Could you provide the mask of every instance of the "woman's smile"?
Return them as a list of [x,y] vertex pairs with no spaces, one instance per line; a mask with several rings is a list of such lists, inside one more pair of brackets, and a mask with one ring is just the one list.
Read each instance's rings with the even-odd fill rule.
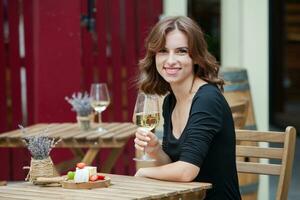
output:
[[178,75],[176,74],[182,69],[179,67],[163,67],[163,68],[167,75],[172,76]]

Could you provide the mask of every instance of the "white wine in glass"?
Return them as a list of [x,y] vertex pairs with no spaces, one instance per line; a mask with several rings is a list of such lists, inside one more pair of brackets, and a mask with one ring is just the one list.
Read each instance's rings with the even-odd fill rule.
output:
[[[148,132],[154,129],[159,123],[160,118],[159,109],[159,104],[158,97],[155,95],[151,95],[143,93],[139,93],[137,97],[133,116],[133,120],[136,125],[141,128],[146,132]],[[154,161],[156,160],[151,158],[146,154],[145,150],[145,146],[143,156],[140,158],[134,158],[135,161]]]
[[[102,123],[101,114],[107,107],[110,103],[110,98],[107,85],[106,83],[93,83],[91,86],[90,94],[91,100],[91,105],[98,114],[98,121],[100,125]],[[98,131],[104,131],[105,129],[99,126]]]
[[94,99],[91,103],[92,106],[96,112],[100,113],[104,111],[110,103],[109,101],[99,101],[95,100],[94,102]]
[[140,127],[146,131],[150,131],[154,129],[158,124],[159,122],[160,114],[158,113],[147,113],[149,114],[141,113],[137,113],[135,114],[136,118],[136,125]]

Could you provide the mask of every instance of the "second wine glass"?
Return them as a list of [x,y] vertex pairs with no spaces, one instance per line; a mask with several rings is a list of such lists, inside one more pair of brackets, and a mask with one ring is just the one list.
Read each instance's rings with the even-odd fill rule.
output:
[[[133,116],[133,121],[137,126],[142,128],[145,132],[147,132],[151,131],[158,125],[160,116],[159,111],[159,104],[158,97],[155,95],[151,95],[143,93],[139,93],[137,97]],[[146,153],[145,149],[146,147],[145,146],[143,156],[140,158],[134,158],[135,161],[155,161],[155,159],[150,158]]]
[[106,83],[93,83],[91,86],[90,94],[91,100],[91,105],[98,114],[98,122],[100,125],[100,127],[96,130],[100,131],[104,131],[105,129],[101,127],[102,120],[101,115],[101,114],[107,107],[110,103],[110,98],[107,85]]

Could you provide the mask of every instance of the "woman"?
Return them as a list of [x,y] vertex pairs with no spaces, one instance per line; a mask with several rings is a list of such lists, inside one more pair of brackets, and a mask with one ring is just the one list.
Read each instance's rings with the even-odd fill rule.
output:
[[177,16],[164,18],[154,26],[146,40],[146,54],[139,64],[141,71],[139,86],[140,90],[146,93],[162,95],[167,94],[163,104],[164,130],[163,142],[161,146],[156,136],[151,132],[144,133],[140,128],[136,131],[135,147],[140,150],[145,150],[151,158],[156,159],[156,167],[142,168],[137,171],[136,176],[141,176],[163,180],[188,182],[195,181],[210,182],[214,187],[207,192],[206,199],[230,200],[241,199],[239,191],[235,157],[235,131],[231,111],[221,92],[224,82],[218,76],[219,66],[213,56],[208,52],[203,33],[194,21],[187,17]]

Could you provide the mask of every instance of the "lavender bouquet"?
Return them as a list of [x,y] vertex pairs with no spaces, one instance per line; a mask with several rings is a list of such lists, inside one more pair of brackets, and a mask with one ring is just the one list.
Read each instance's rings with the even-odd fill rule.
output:
[[76,112],[77,114],[77,120],[82,130],[89,130],[90,128],[91,116],[93,109],[91,105],[91,99],[87,92],[83,93],[79,92],[77,93],[73,93],[73,94],[71,98],[67,97],[64,99],[72,105],[72,110]]
[[34,183],[38,177],[50,177],[57,176],[58,172],[57,174],[50,156],[50,153],[52,149],[59,141],[55,141],[55,139],[47,136],[48,128],[44,130],[40,133],[36,135],[28,136],[26,136],[26,131],[24,127],[20,125],[19,126],[24,136],[22,138],[24,143],[29,151],[31,155],[31,160],[30,167],[24,167],[25,169],[28,168],[29,172],[26,178],[26,180],[28,180]]

